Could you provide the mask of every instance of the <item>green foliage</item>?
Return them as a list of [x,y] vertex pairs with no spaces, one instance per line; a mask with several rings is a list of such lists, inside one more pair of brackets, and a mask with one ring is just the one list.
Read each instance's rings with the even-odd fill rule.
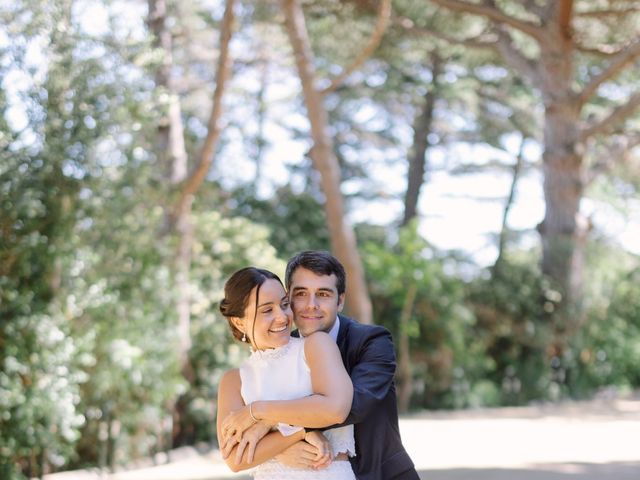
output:
[[22,478],[20,471],[31,473],[41,472],[41,465],[46,462],[61,466],[72,453],[74,444],[79,438],[79,428],[85,421],[76,408],[79,401],[79,385],[85,378],[74,363],[74,357],[77,352],[77,342],[60,326],[64,324],[64,317],[57,311],[57,315],[41,314],[18,317],[2,325],[0,332],[0,357],[2,364],[0,371],[0,470],[3,479]]
[[133,186],[137,192],[150,191],[143,166],[136,170],[132,165],[126,170],[112,171],[110,176],[94,182],[92,191],[85,190],[86,200],[79,214],[81,220],[70,241],[74,243],[74,254],[69,256],[65,267],[66,277],[64,303],[74,329],[74,336],[83,342],[79,358],[89,377],[83,386],[81,408],[87,420],[82,438],[77,447],[83,463],[106,465],[110,466],[149,453],[160,444],[167,443],[171,401],[186,388],[180,374],[175,343],[177,325],[173,309],[169,262],[171,247],[169,239],[158,236],[164,218],[162,209],[130,194]]
[[236,189],[227,202],[233,215],[237,215],[250,219],[255,222],[269,226],[269,241],[281,257],[287,258],[302,250],[317,249],[329,250],[329,236],[324,208],[315,198],[307,193],[295,193],[288,185],[278,189],[271,198],[264,200],[258,199],[249,187]]
[[590,322],[583,331],[584,336],[592,340],[592,347],[581,352],[581,360],[585,365],[588,374],[593,376],[599,385],[616,385],[634,388],[640,387],[640,270],[622,273],[614,284],[609,307],[605,316],[600,312],[595,312]]
[[[3,406],[0,421],[0,465],[2,478],[40,475],[49,469],[59,469],[73,459],[79,441],[101,445],[96,436],[82,436],[102,414],[100,401],[125,402],[140,398],[153,410],[163,392],[174,384],[170,369],[166,369],[167,347],[160,342],[144,350],[146,357],[126,367],[118,363],[124,350],[132,353],[144,337],[137,329],[133,340],[130,332],[141,326],[138,319],[155,320],[142,309],[129,312],[138,299],[124,294],[127,282],[137,280],[125,270],[130,263],[149,264],[147,252],[155,251],[114,229],[138,221],[125,213],[134,201],[131,190],[135,183],[110,190],[114,167],[132,154],[131,138],[122,134],[141,118],[136,114],[146,104],[130,93],[136,77],[132,68],[124,67],[119,54],[86,38],[72,21],[71,3],[64,1],[39,4],[26,0],[12,3],[18,15],[12,16],[2,7],[0,13],[7,21],[1,33],[12,32],[12,43],[0,52],[2,60],[0,67],[0,185],[1,197],[0,294],[0,402]],[[34,60],[27,53],[36,49],[46,58],[46,62]],[[93,179],[105,174],[104,182],[97,184]],[[127,319],[134,326],[128,330],[122,325]],[[154,219],[141,210],[141,219]],[[144,375],[143,383],[131,380]],[[151,229],[148,221],[137,224]],[[22,75],[29,81],[15,82]],[[145,376],[156,368],[155,376]],[[155,264],[165,268],[156,258]]]
[[470,334],[475,318],[464,305],[464,284],[457,278],[446,273],[447,260],[437,257],[436,253],[418,233],[414,222],[401,229],[397,243],[391,246],[370,242],[363,245],[363,256],[369,281],[376,322],[389,328],[397,342],[401,333],[399,320],[410,284],[417,288],[410,321],[405,327],[410,338],[411,362],[414,372],[414,395],[413,402],[416,407],[447,408],[487,403],[489,394],[484,395],[476,384],[486,367],[486,361],[479,345]]
[[499,404],[523,404],[533,399],[552,398],[558,394],[564,378],[558,378],[562,373],[552,371],[560,368],[560,359],[547,357],[547,347],[552,343],[549,318],[560,300],[560,296],[530,259],[506,260],[490,274],[475,280],[469,285],[468,301],[477,319],[473,337],[483,344],[482,349],[491,360],[487,376],[499,390]]
[[[64,121],[67,112],[58,109],[59,105],[52,101],[47,116],[29,100],[40,97],[53,100],[58,94],[54,80],[69,57],[62,47],[51,61],[51,72],[41,84],[28,85],[23,92],[28,126],[21,131],[16,130],[9,114],[8,104],[14,103],[16,94],[10,99],[4,89],[15,65],[23,63],[28,37],[18,34],[14,46],[1,51],[0,83],[3,87],[0,96],[0,385],[0,477],[10,479],[41,475],[46,464],[61,466],[72,453],[83,419],[76,409],[79,399],[79,384],[85,378],[74,361],[79,343],[71,335],[63,311],[52,301],[59,290],[61,277],[60,256],[64,242],[73,225],[73,208],[79,183],[65,172],[65,156],[55,152],[65,152],[69,142],[86,140],[86,128],[70,128]],[[54,7],[47,22],[63,21],[64,14]],[[37,7],[32,17],[35,21],[41,19]]]
[[589,293],[586,314],[580,329],[572,339],[570,355],[566,359],[569,387],[574,396],[587,397],[600,388],[610,388],[635,389],[640,387],[640,285],[640,274],[638,258],[604,242],[589,242],[590,274],[587,287]]

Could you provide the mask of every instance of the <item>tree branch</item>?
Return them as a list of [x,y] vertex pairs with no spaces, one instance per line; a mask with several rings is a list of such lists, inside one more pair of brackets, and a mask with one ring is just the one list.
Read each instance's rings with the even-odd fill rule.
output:
[[584,105],[595,93],[602,84],[614,77],[624,69],[626,65],[640,56],[640,39],[620,51],[612,58],[609,66],[598,75],[592,78],[579,94],[577,99],[580,106]]
[[332,92],[340,86],[348,76],[352,74],[357,68],[361,66],[364,62],[376,49],[380,44],[389,22],[391,15],[391,0],[380,0],[376,24],[373,32],[366,45],[359,55],[353,60],[351,64],[344,69],[341,74],[334,78],[329,86],[322,90],[321,94],[327,94]]
[[222,101],[227,81],[230,75],[232,61],[229,50],[235,16],[234,11],[235,0],[227,0],[220,32],[220,54],[218,60],[216,76],[216,85],[214,93],[212,110],[209,118],[207,135],[200,152],[197,164],[184,183],[172,214],[172,220],[176,221],[180,216],[203,181],[210,168],[221,131],[220,119],[222,115]]
[[570,40],[573,34],[571,24],[573,13],[573,0],[553,0],[556,2],[558,10],[558,23],[565,40]]
[[544,18],[547,13],[547,8],[539,5],[535,0],[524,0],[523,5],[527,11],[535,13],[539,18]]
[[511,124],[526,137],[530,138],[534,138],[537,130],[537,122],[534,111],[530,109],[526,109],[509,102],[510,98],[509,92],[498,89],[491,91],[484,87],[478,91],[478,95],[482,98],[503,105],[511,110],[513,113],[508,119]]
[[581,136],[582,141],[590,137],[608,131],[617,124],[623,121],[635,112],[640,106],[640,91],[630,97],[626,103],[617,107],[607,116],[598,122],[583,129]]
[[523,131],[522,134],[518,153],[516,157],[516,161],[512,171],[512,180],[509,193],[504,206],[501,227],[498,244],[498,255],[492,269],[494,272],[498,270],[504,261],[504,253],[506,248],[508,232],[509,232],[508,223],[509,214],[513,206],[516,194],[516,189],[520,176],[524,160],[524,151],[526,139],[527,138]]
[[588,47],[583,45],[576,41],[575,46],[576,50],[584,53],[605,58],[610,58],[620,53],[620,50],[611,45],[600,45],[592,47]]
[[467,46],[471,48],[490,49],[498,52],[498,43],[496,39],[488,40],[484,39],[481,35],[474,37],[458,39],[445,34],[436,30],[433,30],[423,27],[416,26],[412,20],[406,17],[398,16],[393,16],[392,19],[393,24],[398,26],[406,31],[406,32],[414,34],[434,37],[452,44]]
[[469,13],[486,17],[496,23],[512,27],[528,35],[541,42],[544,40],[545,33],[542,27],[533,23],[517,19],[506,14],[491,2],[487,3],[477,4],[459,0],[430,0],[433,2],[451,11]]
[[632,136],[626,135],[618,141],[614,142],[613,145],[606,145],[606,150],[594,163],[589,169],[586,174],[586,184],[589,185],[600,175],[609,173],[617,163],[623,163],[628,161],[631,150],[640,145],[640,133]]
[[523,74],[534,85],[539,84],[539,75],[535,63],[526,57],[522,53],[513,43],[512,39],[509,34],[499,27],[497,28],[498,40],[497,47],[504,57],[508,64],[512,66],[517,71]]
[[615,16],[625,16],[631,14],[640,12],[640,7],[634,6],[624,8],[616,9],[603,9],[587,11],[579,11],[575,13],[575,15],[586,18],[601,18]]

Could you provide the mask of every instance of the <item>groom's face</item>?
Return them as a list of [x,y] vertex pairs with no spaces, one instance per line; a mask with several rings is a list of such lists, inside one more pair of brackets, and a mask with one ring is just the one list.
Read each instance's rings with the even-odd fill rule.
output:
[[290,288],[290,297],[294,318],[294,322],[303,336],[319,331],[329,332],[335,323],[338,312],[342,311],[344,300],[344,294],[339,295],[337,288],[337,279],[335,275],[319,275],[307,269],[300,267],[292,273]]

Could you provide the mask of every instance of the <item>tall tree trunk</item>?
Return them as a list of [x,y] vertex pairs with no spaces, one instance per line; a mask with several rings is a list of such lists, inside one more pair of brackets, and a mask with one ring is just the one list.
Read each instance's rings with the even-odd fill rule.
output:
[[508,217],[515,200],[515,196],[517,185],[524,160],[523,153],[525,142],[525,136],[523,134],[516,160],[512,170],[512,180],[508,196],[505,203],[498,242],[498,255],[491,271],[495,272],[499,269],[503,261],[506,247],[509,230],[507,223],[508,223]]
[[[156,155],[170,189],[173,190],[186,179],[188,157],[185,147],[184,134],[179,93],[172,75],[173,61],[173,40],[171,31],[167,24],[167,7],[166,0],[148,0],[148,25],[154,36],[154,46],[162,51],[162,62],[155,74],[156,87],[165,91],[168,102],[165,114],[160,121],[157,133]],[[189,359],[189,352],[191,347],[190,320],[190,294],[189,275],[191,260],[192,233],[193,229],[190,216],[190,209],[184,209],[178,218],[173,218],[172,205],[168,203],[165,207],[165,224],[174,227],[168,232],[177,235],[178,244],[173,260],[173,283],[171,287],[175,295],[175,309],[177,321],[178,358],[182,374],[189,382],[193,381],[193,371]],[[186,415],[183,407],[183,402],[177,401],[174,405],[172,435],[174,446],[182,443]]]
[[[421,189],[423,184],[427,161],[426,157],[429,144],[428,137],[431,132],[436,100],[439,94],[439,77],[443,69],[443,59],[434,51],[431,56],[432,83],[424,97],[424,101],[414,121],[414,130],[412,151],[409,157],[409,169],[407,177],[407,188],[405,196],[404,214],[401,226],[407,225],[411,220],[417,216],[417,206]],[[413,379],[411,363],[410,341],[408,327],[417,292],[416,281],[408,280],[408,289],[400,318],[398,346],[398,367],[397,371],[398,387],[398,406],[401,413],[408,412],[413,389]]]
[[258,125],[256,137],[256,148],[254,158],[256,169],[254,180],[254,191],[258,192],[262,176],[262,167],[265,148],[267,142],[265,132],[265,127],[267,119],[267,103],[265,98],[269,84],[269,59],[264,46],[261,46],[259,55],[260,59],[259,63],[260,73],[260,88],[256,99],[257,105],[257,121]]
[[156,87],[165,91],[168,99],[165,115],[161,118],[158,130],[156,149],[156,154],[165,173],[165,178],[174,186],[185,180],[187,172],[187,153],[185,148],[183,124],[181,114],[181,107],[177,89],[172,75],[173,61],[173,42],[171,30],[167,25],[167,9],[166,0],[148,0],[148,25],[154,37],[153,46],[162,51],[162,61],[155,74]]
[[[148,0],[149,9],[148,24],[153,33],[156,47],[162,49],[163,61],[156,74],[157,86],[166,90],[169,100],[167,115],[161,121],[158,131],[158,155],[162,164],[166,165],[167,179],[173,190],[179,189],[179,195],[175,204],[166,206],[166,233],[175,233],[178,238],[178,245],[174,258],[174,291],[176,295],[176,310],[178,321],[178,337],[179,359],[183,375],[191,384],[195,379],[189,356],[191,346],[190,323],[190,289],[189,278],[193,237],[193,226],[191,218],[191,208],[194,197],[210,168],[221,131],[220,118],[222,114],[222,102],[227,80],[230,75],[231,63],[229,48],[234,22],[234,0],[226,0],[224,15],[220,31],[220,50],[216,75],[216,84],[207,133],[193,170],[187,175],[187,157],[178,91],[172,78],[172,36],[167,24],[167,10],[165,0]],[[174,445],[189,441],[193,429],[185,419],[189,401],[183,397],[175,403],[172,434]]]
[[574,47],[571,30],[566,16],[570,14],[571,5],[567,3],[563,9],[561,5],[556,6],[548,30],[548,40],[540,43],[540,86],[545,107],[543,169],[544,179],[545,217],[539,228],[541,234],[543,251],[542,270],[555,281],[563,296],[559,310],[554,316],[554,327],[560,336],[573,327],[579,316],[573,307],[577,307],[582,295],[582,282],[585,244],[588,223],[580,214],[580,205],[584,192],[583,148],[580,139],[580,108],[573,90]]
[[439,93],[439,77],[443,68],[443,62],[440,56],[434,52],[431,56],[432,85],[428,90],[424,97],[424,102],[419,113],[415,118],[413,130],[414,130],[412,151],[409,157],[409,169],[407,177],[407,188],[405,196],[405,203],[404,214],[402,224],[404,226],[417,215],[417,206],[421,188],[424,182],[424,176],[426,169],[426,158],[427,150],[429,145],[428,136],[431,132],[435,103]]
[[304,98],[311,127],[311,135],[314,143],[310,153],[315,169],[320,173],[322,187],[325,197],[325,208],[332,249],[337,257],[344,265],[347,273],[348,311],[362,323],[372,323],[372,307],[365,280],[363,267],[357,247],[354,230],[345,217],[342,192],[340,191],[341,175],[339,164],[334,153],[333,141],[328,132],[328,115],[323,104],[323,97],[316,87],[313,55],[311,49],[303,13],[298,0],[283,0],[286,29],[294,52],[296,65],[301,80]]
[[[576,152],[577,143],[570,141],[575,132],[575,123],[578,119],[566,112],[551,111],[547,109],[545,127],[545,149],[543,157],[545,216],[539,228],[542,237],[543,251],[543,271],[556,281],[569,304],[574,304],[581,298],[582,288],[582,269],[584,258],[584,243],[588,229],[588,222],[580,214],[580,204],[584,191],[584,177],[582,155]],[[550,109],[556,110],[557,106]]]
[[[156,87],[166,91],[168,100],[167,110],[158,127],[156,153],[167,180],[172,189],[185,180],[187,172],[187,153],[185,148],[184,133],[179,96],[172,74],[173,60],[172,51],[173,45],[172,34],[167,24],[167,9],[166,0],[148,0],[148,24],[154,35],[154,46],[162,51],[162,62],[155,74]],[[189,215],[185,213],[177,223],[178,247],[174,260],[174,283],[172,287],[176,294],[176,311],[178,322],[179,359],[184,371],[188,373],[188,352],[191,346],[189,304],[190,306],[190,294],[188,276],[190,261],[191,229]],[[171,205],[165,205],[166,217],[171,215]]]
[[409,325],[417,293],[417,286],[415,281],[408,283],[408,288],[400,318],[400,330],[398,342],[399,347],[397,376],[398,380],[398,407],[400,412],[404,413],[408,411],[413,388],[413,378],[411,364],[410,349]]

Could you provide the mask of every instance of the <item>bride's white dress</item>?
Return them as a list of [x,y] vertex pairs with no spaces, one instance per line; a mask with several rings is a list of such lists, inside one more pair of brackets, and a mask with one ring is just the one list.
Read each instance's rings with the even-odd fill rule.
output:
[[[304,357],[304,339],[292,337],[285,346],[275,349],[254,352],[240,367],[241,393],[245,404],[260,400],[289,400],[307,396],[313,393],[309,368]],[[327,469],[318,470],[290,468],[273,459],[256,467],[252,473],[256,480],[281,480],[285,479],[308,480],[356,480],[349,461],[343,460],[333,461]],[[330,442],[334,455],[345,452],[350,456],[355,456],[355,444],[352,425],[322,431]]]

